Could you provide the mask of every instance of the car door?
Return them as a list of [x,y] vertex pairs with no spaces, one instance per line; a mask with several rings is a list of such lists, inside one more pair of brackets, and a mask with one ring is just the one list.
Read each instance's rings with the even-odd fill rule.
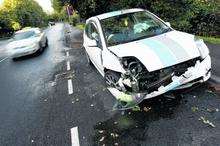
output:
[[[85,30],[85,34],[84,38],[86,43],[84,44],[86,45],[85,48],[90,58],[94,64],[100,72],[103,72],[103,68],[104,69],[102,65],[102,45],[99,32],[98,31],[97,27],[94,22],[89,22],[86,26]],[[97,46],[92,46],[91,43],[92,41],[96,41]]]

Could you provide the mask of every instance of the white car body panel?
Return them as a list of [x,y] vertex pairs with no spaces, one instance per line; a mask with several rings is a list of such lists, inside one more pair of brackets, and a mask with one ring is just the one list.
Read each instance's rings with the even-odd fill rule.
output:
[[170,32],[160,35],[141,40],[136,41],[118,45],[111,47],[108,48],[118,56],[121,57],[130,56],[134,56],[140,60],[146,67],[150,72],[177,64],[197,57],[200,56],[199,50],[196,47],[193,36],[185,33],[179,32],[174,30]]

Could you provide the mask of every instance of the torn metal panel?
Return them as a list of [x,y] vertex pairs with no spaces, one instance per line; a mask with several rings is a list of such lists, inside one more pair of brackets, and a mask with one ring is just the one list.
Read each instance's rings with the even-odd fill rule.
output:
[[[136,86],[135,88],[132,84],[133,80],[132,79],[130,80],[123,75],[122,76],[119,80],[117,85],[121,87],[112,88],[112,87],[107,89],[116,97],[116,98],[118,102],[117,108],[124,109],[132,108],[141,102],[145,99],[147,99],[160,95],[169,91],[172,90],[180,89],[192,86],[193,84],[206,81],[210,76],[211,75],[210,70],[211,64],[209,64],[210,59],[209,55],[207,58],[200,62],[199,60],[195,61],[191,61],[194,62],[194,65],[189,67],[183,70],[186,71],[181,75],[179,75],[180,71],[178,69],[176,74],[175,71],[171,74],[167,72],[169,74],[161,78],[157,77],[158,81],[154,81],[157,83],[150,82],[149,90],[146,88],[145,92],[141,92],[140,88],[139,79],[141,78],[136,78]],[[168,81],[171,81],[167,83],[163,81],[168,80],[168,76],[170,77]],[[160,86],[158,88],[157,84],[158,82]],[[126,88],[125,86],[129,86],[131,88]],[[152,87],[154,87],[154,89],[152,92]],[[157,73],[155,73],[155,76],[157,76]]]

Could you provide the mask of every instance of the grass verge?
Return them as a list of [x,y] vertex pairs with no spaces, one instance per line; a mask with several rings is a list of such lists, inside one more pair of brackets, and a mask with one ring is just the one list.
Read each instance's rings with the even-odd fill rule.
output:
[[210,37],[200,36],[198,37],[204,40],[204,41],[209,43],[216,44],[220,44],[220,38],[214,37]]
[[81,30],[84,30],[85,28],[85,24],[83,23],[77,23],[75,27]]

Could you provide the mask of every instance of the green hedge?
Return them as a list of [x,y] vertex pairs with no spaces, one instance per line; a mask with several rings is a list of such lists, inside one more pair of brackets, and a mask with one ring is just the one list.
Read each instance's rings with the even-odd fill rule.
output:
[[109,1],[103,0],[79,0],[81,1],[76,1],[73,4],[79,13],[82,18],[87,18],[99,14],[110,11],[123,9],[130,8],[143,8],[148,10],[159,16],[161,18],[166,21],[169,21],[175,29],[188,32],[193,33],[200,35],[213,36],[220,36],[220,26],[219,22],[220,20],[219,16],[220,16],[219,10],[220,2],[219,0],[113,0]]

